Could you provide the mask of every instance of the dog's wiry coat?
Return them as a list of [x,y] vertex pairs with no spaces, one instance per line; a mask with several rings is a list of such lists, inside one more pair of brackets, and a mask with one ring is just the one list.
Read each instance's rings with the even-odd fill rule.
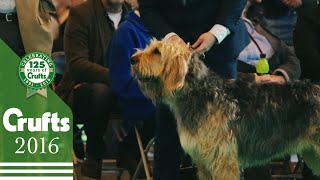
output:
[[153,41],[146,49],[133,55],[133,59],[136,63],[133,68],[143,92],[151,99],[155,101],[162,101],[170,107],[176,117],[179,136],[183,148],[192,158],[197,165],[199,170],[198,175],[201,180],[236,180],[240,179],[239,170],[240,166],[244,168],[264,164],[273,159],[282,157],[289,154],[296,153],[301,154],[314,173],[320,175],[320,87],[304,81],[294,82],[282,85],[274,84],[259,84],[246,82],[241,80],[233,81],[224,80],[214,73],[208,70],[206,66],[194,55],[187,49],[177,44],[164,41]]

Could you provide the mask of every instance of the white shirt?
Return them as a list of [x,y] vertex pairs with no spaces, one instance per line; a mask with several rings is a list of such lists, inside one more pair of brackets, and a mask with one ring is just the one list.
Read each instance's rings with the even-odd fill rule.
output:
[[15,8],[16,6],[15,0],[0,0],[0,13],[9,13],[16,12]]
[[122,16],[122,12],[116,13],[112,13],[108,12],[108,17],[113,21],[115,29],[117,29],[120,22]]
[[[215,36],[217,40],[217,44],[219,44],[230,34],[230,30],[224,26],[220,25],[221,24],[217,24],[213,26],[208,32],[209,32]],[[167,34],[164,38],[164,39],[168,39],[173,36],[178,34],[171,32]]]

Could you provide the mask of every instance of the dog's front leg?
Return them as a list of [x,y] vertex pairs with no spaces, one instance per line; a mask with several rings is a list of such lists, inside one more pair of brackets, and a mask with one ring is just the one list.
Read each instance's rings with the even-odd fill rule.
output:
[[240,180],[240,172],[239,165],[237,159],[233,156],[229,154],[230,155],[223,155],[216,158],[211,165],[207,166],[209,167],[209,172],[211,172],[212,179],[215,180]]
[[213,180],[211,173],[205,168],[198,166],[198,179],[201,180]]

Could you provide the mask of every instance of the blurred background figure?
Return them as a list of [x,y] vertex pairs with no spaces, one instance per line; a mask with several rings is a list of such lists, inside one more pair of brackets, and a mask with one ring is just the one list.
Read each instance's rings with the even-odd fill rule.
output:
[[[87,157],[81,165],[81,171],[82,175],[96,179],[99,179],[101,175],[102,160],[105,149],[105,144],[103,138],[109,119],[109,115],[113,109],[116,99],[109,86],[108,69],[104,60],[105,51],[112,34],[118,26],[124,16],[130,8],[124,2],[124,0],[89,0],[79,5],[74,6],[70,9],[64,36],[64,49],[66,57],[66,68],[61,81],[56,90],[57,94],[71,107],[76,118],[83,120],[87,138],[86,149]],[[62,5],[62,11],[70,5],[70,2]],[[63,14],[57,20],[63,19]]]
[[273,33],[286,43],[289,47],[293,48],[293,30],[294,30],[297,18],[297,14],[299,10],[305,8],[316,7],[317,0],[256,0],[254,4],[250,8],[248,12],[248,18],[256,18],[260,20],[264,26],[266,26]]
[[54,40],[53,44],[52,53],[52,57],[54,60],[56,64],[56,76],[54,81],[56,86],[57,85],[58,85],[62,79],[63,73],[65,69],[65,63],[64,42],[64,35],[66,23],[69,16],[70,7],[78,5],[86,1],[87,0],[53,0],[53,3],[56,8],[56,13],[52,14],[51,15],[52,27]]
[[1,29],[0,33],[0,37],[17,55],[21,57],[27,53],[35,50],[45,52],[51,54],[52,47],[53,41],[53,34],[51,26],[51,22],[50,13],[55,13],[55,8],[51,0],[30,0],[26,1],[16,0],[0,0],[0,25]]
[[56,8],[56,14],[52,14],[52,27],[54,31],[54,43],[52,52],[55,52],[64,51],[63,44],[64,31],[67,19],[68,19],[69,13],[70,8],[72,4],[71,0],[53,0],[53,2]]
[[304,10],[299,13],[297,24],[294,35],[294,45],[296,53],[299,58],[301,62],[302,74],[302,78],[310,79],[313,81],[320,81],[320,75],[319,71],[320,65],[320,5],[319,7]]
[[139,8],[138,1],[139,0],[125,0],[127,3],[131,5],[132,9],[138,9]]
[[[313,82],[320,82],[320,75],[319,71],[320,65],[320,11],[319,0],[317,7],[312,7],[306,8],[300,11],[299,14],[295,31],[294,32],[294,43],[295,51],[300,60],[301,64],[302,74],[301,73],[302,79],[309,79]],[[320,180],[320,177],[316,177],[309,168],[305,165],[303,170],[303,174],[304,180]]]
[[[250,19],[247,15],[247,11],[253,3],[258,2],[254,0],[249,0],[243,12],[242,18],[245,22],[247,31],[250,37],[250,42],[244,50],[240,54],[238,58],[238,67],[239,77],[251,81],[255,81],[258,83],[277,83],[282,84],[294,80],[298,80],[300,76],[301,71],[299,59],[296,56],[291,48],[282,41],[275,35],[273,34],[256,19]],[[270,70],[269,75],[260,76],[256,74],[256,65],[259,59],[261,54],[265,54],[269,64]]]
[[52,25],[54,36],[54,41],[53,48],[52,52],[57,52],[64,51],[63,43],[64,41],[64,32],[67,20],[69,16],[70,7],[78,5],[86,1],[87,0],[53,0],[53,3],[56,8],[56,13],[54,14],[52,14]]

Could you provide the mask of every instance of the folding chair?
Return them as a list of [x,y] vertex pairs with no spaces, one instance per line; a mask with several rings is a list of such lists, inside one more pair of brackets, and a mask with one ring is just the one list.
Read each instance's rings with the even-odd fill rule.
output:
[[[293,180],[302,179],[303,161],[300,155],[297,155],[297,161],[294,166],[291,166],[290,164],[290,160],[292,156],[284,160],[280,161],[274,161],[270,163],[271,173],[271,179],[274,180]],[[275,167],[278,168],[278,172],[275,173],[273,170]],[[280,173],[279,171],[280,169]]]
[[132,178],[132,180],[136,180],[137,178],[137,176],[141,168],[142,164],[144,164],[143,165],[147,180],[151,180],[151,176],[148,164],[147,152],[148,153],[151,147],[154,143],[154,137],[150,140],[145,148],[143,147],[141,139],[139,132],[135,126],[135,132],[139,148],[141,156],[141,159],[135,172]]

